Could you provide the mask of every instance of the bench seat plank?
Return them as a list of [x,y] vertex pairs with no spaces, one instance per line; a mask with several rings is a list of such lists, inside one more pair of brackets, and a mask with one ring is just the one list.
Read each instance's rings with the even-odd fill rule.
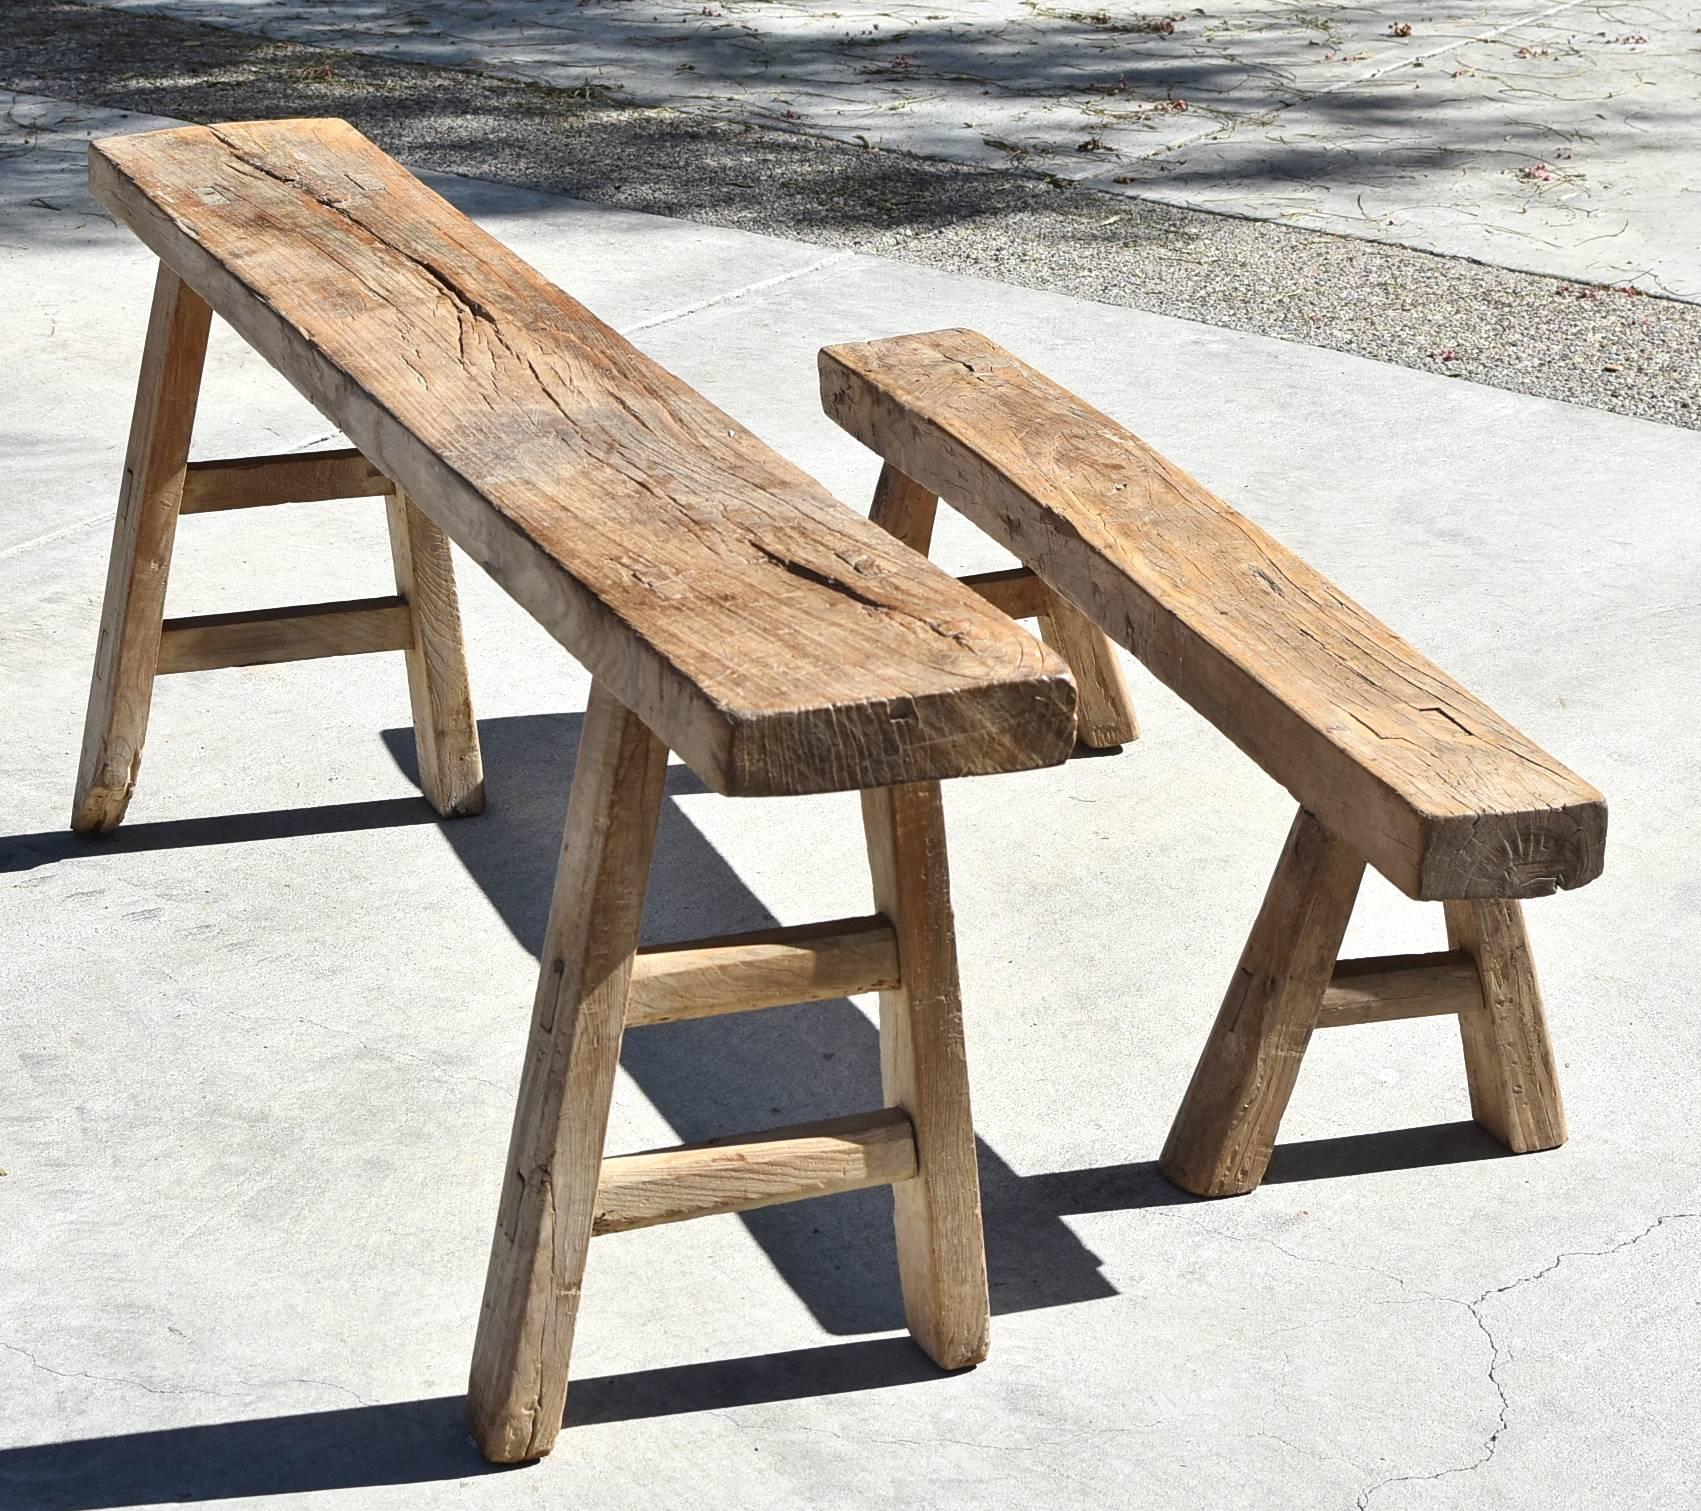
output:
[[1054,764],[1072,747],[1074,693],[1062,662],[972,593],[904,549],[618,335],[340,120],[189,127],[93,142],[90,183],[100,199],[715,790],[743,796],[848,789]]
[[825,349],[819,362],[826,413],[896,468],[961,510],[1099,624],[1406,893],[1416,898],[1531,897],[1587,883],[1602,867],[1607,812],[1601,795],[1534,744],[1283,546],[1125,429],[976,332],[951,330]]

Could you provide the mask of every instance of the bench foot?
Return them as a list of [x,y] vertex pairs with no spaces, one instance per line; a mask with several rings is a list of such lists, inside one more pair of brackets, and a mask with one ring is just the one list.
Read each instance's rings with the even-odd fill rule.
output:
[[[467,1420],[480,1449],[493,1462],[520,1462],[548,1454],[562,1425],[581,1279],[592,1236],[884,1184],[893,1186],[898,1259],[907,1322],[919,1345],[945,1369],[965,1368],[986,1357],[990,1315],[939,784],[915,784],[863,793],[865,833],[878,915],[638,950],[636,940],[665,776],[666,751],[645,726],[597,684],[581,741],[470,1377]],[[624,1029],[837,997],[880,990],[883,1106],[871,1113],[635,1155],[604,1157],[607,1117]]]
[[1551,1042],[1520,903],[1513,901],[1445,902],[1449,944],[1473,958],[1479,975],[1482,999],[1480,1010],[1461,1013],[1460,1024],[1473,1118],[1515,1154],[1555,1148],[1566,1141],[1566,1126]]
[[1518,1154],[1557,1147],[1567,1136],[1552,1050],[1519,902],[1503,900],[1445,902],[1449,947],[1447,952],[1337,962],[1364,860],[1301,809],[1226,998],[1163,1149],[1160,1166],[1171,1182],[1201,1197],[1245,1194],[1261,1183],[1313,1029],[1453,1013],[1459,1020],[1473,1116],[1490,1134]]
[[[1111,749],[1138,739],[1139,730],[1127,684],[1114,646],[1089,618],[1052,591],[1029,570],[977,574],[960,579],[1012,618],[1037,618],[1042,639],[1068,664],[1077,686],[1079,743],[1093,749]],[[938,504],[938,497],[889,463],[883,463],[869,517],[923,556],[929,553]]]
[[876,906],[896,930],[901,981],[880,994],[880,1041],[884,1102],[908,1113],[916,1141],[917,1177],[893,1186],[897,1248],[907,1325],[917,1342],[941,1368],[958,1369],[981,1362],[989,1351],[989,1298],[941,795],[937,782],[863,792],[862,807]]
[[573,1332],[594,1212],[609,1107],[625,1021],[628,989],[665,777],[666,750],[641,721],[594,684],[578,753],[473,1359],[468,1396],[468,1425],[483,1454],[494,1463],[521,1462],[548,1454],[562,1423]]
[[1139,729],[1127,683],[1114,646],[1093,622],[1067,601],[1047,589],[1048,611],[1038,617],[1042,639],[1068,664],[1076,680],[1078,695],[1078,740],[1090,749],[1110,750],[1138,739]]
[[[74,831],[92,835],[111,833],[123,819],[139,769],[155,679],[160,675],[390,650],[405,651],[422,791],[444,817],[477,814],[483,807],[482,763],[471,703],[448,538],[357,450],[188,462],[187,457],[203,373],[211,310],[173,271],[160,264],[142,363],[116,521],[71,822]],[[173,619],[163,616],[179,516],[339,498],[385,496],[398,596]]]
[[139,378],[112,545],[71,821],[73,831],[93,835],[111,833],[121,822],[132,794],[142,755],[159,655],[166,588],[210,326],[211,309],[162,263],[158,271]]
[[1222,1196],[1249,1193],[1261,1182],[1312,1031],[1316,1026],[1363,873],[1364,861],[1302,809],[1296,818],[1233,979],[1162,1152],[1159,1167],[1173,1183],[1199,1196]]
[[421,789],[434,808],[444,817],[473,816],[484,810],[484,783],[479,738],[472,705],[449,542],[444,532],[398,490],[385,501],[397,592],[410,608],[412,629],[406,660]]

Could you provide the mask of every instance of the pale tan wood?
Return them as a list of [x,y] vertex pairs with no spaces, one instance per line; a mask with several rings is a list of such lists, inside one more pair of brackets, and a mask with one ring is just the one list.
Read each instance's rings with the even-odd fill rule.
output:
[[330,451],[192,461],[187,466],[180,513],[192,514],[305,502],[379,496],[391,493],[394,485],[357,450],[349,448]]
[[904,474],[959,508],[1142,661],[1398,886],[1416,898],[1533,896],[1589,882],[1601,870],[1607,815],[1602,797],[1253,523],[1116,423],[973,331],[945,331],[825,349],[819,361],[826,413]]
[[1049,592],[1047,608],[1038,618],[1042,638],[1064,659],[1076,679],[1078,698],[1078,740],[1091,749],[1113,749],[1138,738],[1139,728],[1124,675],[1110,640],[1087,617],[1055,592]]
[[209,306],[163,264],[157,274],[116,517],[70,827],[84,834],[109,834],[121,821],[133,790],[141,759],[158,660],[167,581],[210,323]]
[[737,1212],[912,1179],[917,1171],[915,1141],[908,1117],[896,1108],[603,1160],[597,1193],[594,1232],[600,1235],[706,1216]]
[[899,979],[897,941],[893,927],[883,918],[871,917],[780,928],[641,949],[634,961],[627,1008],[628,1028],[835,998],[896,987]]
[[185,128],[94,142],[89,160],[92,190],[513,596],[717,791],[749,795],[834,790],[1057,763],[1073,745],[1073,691],[1062,662],[971,592],[893,541],[535,272],[342,121],[290,121]]
[[484,781],[478,731],[472,703],[450,547],[446,535],[401,493],[392,491],[385,504],[397,591],[408,607],[412,628],[405,653],[421,789],[437,811],[446,817],[475,815],[484,808]]
[[1338,963],[1324,995],[1318,1028],[1385,1022],[1481,1011],[1484,1002],[1474,961],[1462,950],[1382,957],[1367,957]]
[[164,621],[158,652],[158,671],[160,675],[407,649],[413,638],[412,620],[406,604],[398,597],[389,597],[175,618]]
[[985,1358],[989,1343],[989,1300],[941,796],[937,783],[864,791],[862,805],[876,904],[897,932],[901,984],[880,995],[880,1049],[885,1099],[908,1114],[915,1131],[918,1177],[894,1187],[895,1224],[902,1291],[908,1325],[917,1342],[944,1369],[970,1366]]
[[1448,902],[1445,908],[1450,945],[1472,957],[1479,973],[1483,1002],[1482,1011],[1461,1014],[1460,1023],[1473,1117],[1491,1134],[1517,1154],[1553,1148],[1566,1142],[1566,1122],[1546,1016],[1520,905],[1515,901]]
[[562,1424],[572,1341],[626,1009],[626,997],[665,779],[666,749],[603,685],[594,683],[580,738],[558,869],[471,1370],[467,1421],[480,1450],[493,1462],[522,1462],[548,1453]]
[[1261,1182],[1304,1054],[1322,1006],[1363,873],[1364,860],[1303,809],[1297,815],[1233,979],[1162,1152],[1159,1167],[1173,1183],[1199,1196],[1222,1196],[1249,1192]]
[[962,576],[959,580],[1001,611],[1015,619],[1038,618],[1050,608],[1051,596],[1043,583],[1029,568],[1016,568]]

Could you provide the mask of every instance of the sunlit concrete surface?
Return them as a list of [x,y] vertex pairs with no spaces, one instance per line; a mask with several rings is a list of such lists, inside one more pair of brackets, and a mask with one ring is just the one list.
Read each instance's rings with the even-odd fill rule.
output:
[[[152,260],[81,189],[83,138],[139,120],[12,97],[0,166],[0,442],[9,484],[0,507],[0,982],[0,1506],[39,1511],[203,1501],[282,1508],[1048,1506],[1412,1511],[1686,1506],[1701,1475],[1693,1412],[1701,1219],[1694,1071],[1701,1049],[1695,985],[1701,435],[1210,327],[463,180],[440,185],[481,222],[852,503],[867,500],[876,465],[817,411],[813,355],[821,343],[959,323],[981,328],[1128,424],[1310,559],[1608,795],[1613,818],[1603,879],[1527,909],[1559,1054],[1573,1137],[1559,1152],[1512,1159],[1471,1126],[1456,1030],[1439,1019],[1324,1034],[1309,1053],[1268,1184],[1248,1199],[1197,1203],[1166,1185],[1153,1164],[1289,824],[1291,799],[1136,667],[1142,738],[1120,755],[950,786],[947,799],[995,1312],[992,1357],[973,1373],[942,1378],[904,1337],[884,1191],[601,1239],[593,1246],[566,1430],[546,1463],[487,1472],[460,1428],[460,1408],[586,677],[470,563],[460,576],[491,800],[483,818],[440,823],[417,795],[400,658],[386,655],[164,679],[128,823],[103,844],[65,831]],[[878,1096],[871,1004],[845,1001],[634,1032],[609,1133],[615,1151],[852,1111]],[[735,803],[673,768],[646,931],[655,940],[867,910],[855,797]],[[382,512],[370,499],[187,518],[178,535],[173,614],[388,592]],[[238,455],[331,443],[327,425],[226,331],[215,330],[196,453]],[[1441,918],[1371,879],[1347,944],[1351,954],[1439,948]],[[961,571],[1002,564],[983,538],[947,519],[937,554]]]

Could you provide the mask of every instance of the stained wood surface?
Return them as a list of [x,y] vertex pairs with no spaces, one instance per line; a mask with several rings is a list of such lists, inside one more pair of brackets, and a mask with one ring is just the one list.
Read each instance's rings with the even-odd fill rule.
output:
[[190,514],[305,502],[386,495],[392,493],[395,485],[354,448],[344,448],[330,451],[192,461],[188,465],[183,489],[181,513]]
[[876,1112],[604,1160],[597,1193],[595,1233],[607,1234],[705,1216],[736,1212],[911,1179],[916,1173],[915,1141],[907,1115],[889,1107]]
[[879,916],[773,929],[643,949],[634,960],[627,1012],[628,1028],[828,999],[895,987],[899,980],[897,940],[892,926]]
[[1566,1142],[1566,1122],[1552,1045],[1521,907],[1517,902],[1450,902],[1446,907],[1449,944],[1473,958],[1480,976],[1483,1011],[1461,1014],[1460,1023],[1473,1118],[1515,1153],[1524,1153],[1556,1147]]
[[468,1424],[482,1452],[494,1462],[524,1461],[548,1453],[562,1425],[572,1341],[626,1009],[627,992],[665,778],[666,750],[647,728],[598,684],[593,684],[576,759],[565,829],[476,1340],[468,1396]]
[[413,629],[407,605],[399,596],[173,618],[165,620],[160,635],[157,670],[162,675],[404,649],[411,644]]
[[715,790],[742,794],[809,792],[1045,765],[1063,760],[1072,744],[1074,695],[1061,662],[968,590],[913,556],[527,266],[343,122],[316,120],[183,128],[92,143],[89,169],[94,192]]
[[210,307],[166,266],[157,274],[116,516],[73,807],[71,828],[85,834],[109,834],[122,820],[139,771],[160,650],[165,594],[210,323]]
[[1407,893],[1418,898],[1531,897],[1589,882],[1602,869],[1606,808],[1598,794],[1257,526],[1119,425],[973,331],[949,330],[823,350],[819,361],[827,413],[891,464],[962,511],[1056,587]]
[[449,541],[437,525],[402,494],[392,491],[385,503],[393,566],[398,593],[407,605],[411,625],[405,653],[420,783],[427,798],[444,817],[472,816],[483,811],[484,781],[478,732],[473,708]]
[[1316,1025],[1364,870],[1364,860],[1303,809],[1297,815],[1227,994],[1161,1153],[1160,1168],[1172,1182],[1199,1196],[1224,1196],[1251,1192],[1262,1180],[1312,1032]]
[[1346,1026],[1481,1011],[1484,1003],[1476,965],[1468,953],[1458,950],[1384,957],[1367,957],[1338,963],[1323,1000],[1317,1027]]

